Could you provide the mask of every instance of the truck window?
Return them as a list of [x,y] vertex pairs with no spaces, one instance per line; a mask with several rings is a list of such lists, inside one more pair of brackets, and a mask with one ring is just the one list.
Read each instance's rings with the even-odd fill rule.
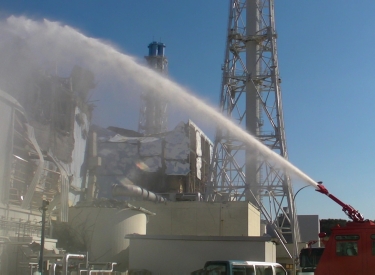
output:
[[239,267],[233,267],[233,275],[246,275],[246,271],[245,267],[241,266]]
[[250,266],[233,266],[233,275],[254,275],[255,273],[254,268],[251,264]]
[[354,256],[358,255],[358,246],[357,242],[337,242],[336,245],[336,255],[341,256]]
[[254,267],[252,266],[248,267],[246,267],[246,275],[254,275],[255,274]]
[[341,256],[357,256],[358,254],[358,245],[359,235],[338,235],[335,237],[336,241],[336,255]]
[[227,268],[225,264],[211,264],[205,267],[206,273],[208,275],[226,275],[227,273]]
[[324,251],[324,248],[319,247],[317,248],[303,248],[300,253],[300,266],[304,272],[313,272],[316,268],[321,257]]
[[256,266],[256,274],[259,275],[259,274],[262,275],[273,275],[273,271],[272,266]]
[[375,234],[373,234],[371,235],[372,243],[372,255],[375,255]]
[[280,267],[275,267],[275,271],[276,275],[286,275],[286,273],[284,269]]

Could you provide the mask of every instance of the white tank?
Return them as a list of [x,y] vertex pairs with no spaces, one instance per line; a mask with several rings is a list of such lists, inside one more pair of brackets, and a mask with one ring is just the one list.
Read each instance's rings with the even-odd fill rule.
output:
[[130,208],[119,209],[113,208],[95,207],[91,206],[89,207],[71,207],[69,210],[69,224],[77,241],[82,242],[86,247],[88,252],[90,262],[117,262],[116,270],[126,270],[128,266],[129,250],[129,240],[125,239],[125,235],[135,233],[145,235],[146,231],[147,216],[146,211],[135,210]]

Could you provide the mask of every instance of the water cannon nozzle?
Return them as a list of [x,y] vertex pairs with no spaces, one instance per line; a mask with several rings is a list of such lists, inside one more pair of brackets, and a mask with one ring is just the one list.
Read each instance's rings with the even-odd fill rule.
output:
[[328,191],[322,183],[323,182],[319,181],[317,186],[318,188],[317,187],[316,191],[326,195],[329,195],[329,192]]

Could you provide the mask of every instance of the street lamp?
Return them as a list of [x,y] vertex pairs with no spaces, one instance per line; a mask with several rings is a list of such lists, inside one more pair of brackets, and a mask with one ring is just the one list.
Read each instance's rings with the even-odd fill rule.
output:
[[303,189],[307,187],[310,187],[310,185],[307,185],[301,188],[295,193],[293,197],[293,201],[295,201],[295,199],[298,193]]
[[39,208],[42,212],[42,219],[41,238],[41,242],[40,251],[38,268],[39,274],[43,274],[44,272],[44,267],[43,254],[44,250],[45,232],[45,220],[46,212],[48,209],[49,201],[45,200],[43,200],[42,205],[43,206]]
[[[296,252],[295,250],[295,261],[293,265],[293,274],[296,274],[296,266],[299,265],[297,256],[296,255],[297,250]],[[303,187],[298,190],[293,196],[293,204],[295,203],[295,199],[298,193],[303,189],[310,186],[311,185],[307,185]]]

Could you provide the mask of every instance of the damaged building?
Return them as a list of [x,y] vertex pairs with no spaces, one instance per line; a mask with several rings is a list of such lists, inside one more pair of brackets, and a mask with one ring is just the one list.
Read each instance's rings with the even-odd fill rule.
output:
[[[164,200],[201,200],[205,189],[205,182],[208,176],[213,144],[196,125],[191,121],[177,125],[174,130],[147,136],[130,130],[113,127],[106,129],[90,126],[93,106],[87,103],[88,92],[95,87],[95,78],[91,72],[74,66],[69,77],[62,77],[40,72],[34,73],[29,80],[21,85],[6,82],[7,91],[0,90],[1,127],[5,130],[0,133],[0,175],[1,179],[0,224],[0,274],[29,274],[37,269],[41,244],[42,219],[41,208],[43,201],[49,201],[46,213],[45,232],[44,257],[51,262],[50,267],[58,265],[62,270],[65,255],[79,251],[89,251],[93,260],[97,261],[117,259],[118,269],[123,271],[127,269],[126,257],[128,240],[124,240],[124,234],[146,234],[146,216],[155,214],[122,201],[132,201],[148,199],[133,192],[124,192],[123,188],[129,186],[154,194]],[[87,236],[99,236],[105,231],[88,231],[84,224],[76,222],[82,211],[97,212],[90,211],[91,207],[95,207],[98,213],[106,213],[102,219],[112,217],[111,224],[118,224],[119,235],[113,235],[112,243],[118,243],[119,239],[124,244],[109,253],[103,258],[96,242],[91,243],[74,233],[80,230],[87,232]],[[112,193],[116,184],[118,192]],[[135,219],[136,225],[128,226]],[[125,224],[129,229],[121,231]],[[102,207],[107,208],[106,212],[100,211]],[[118,203],[113,203],[114,197]]]
[[[97,198],[109,198],[121,196],[120,188],[112,191],[114,185],[126,186],[135,185],[161,195],[169,200],[200,200],[205,190],[205,184],[209,174],[209,168],[212,151],[212,143],[200,129],[190,120],[186,123],[181,122],[171,131],[150,136],[137,136],[113,127],[106,129],[97,129],[98,143],[98,156],[103,160],[97,174],[98,186]],[[126,195],[132,197],[131,191]],[[137,192],[133,195],[136,199]]]
[[52,221],[68,222],[68,208],[80,199],[84,175],[85,152],[92,110],[92,106],[87,103],[87,94],[94,86],[94,77],[92,73],[79,67],[74,67],[69,77],[64,78],[42,73],[35,73],[29,81],[21,86],[7,84],[8,91],[0,91],[1,128],[0,141],[0,176],[1,180],[0,225],[0,235],[1,239],[0,252],[1,257],[0,274],[24,274],[25,270],[29,270],[28,262],[35,262],[39,255],[41,227],[41,214],[40,209],[43,200],[49,202],[46,227],[46,255],[60,253],[56,246],[56,240],[51,239],[52,229]]

